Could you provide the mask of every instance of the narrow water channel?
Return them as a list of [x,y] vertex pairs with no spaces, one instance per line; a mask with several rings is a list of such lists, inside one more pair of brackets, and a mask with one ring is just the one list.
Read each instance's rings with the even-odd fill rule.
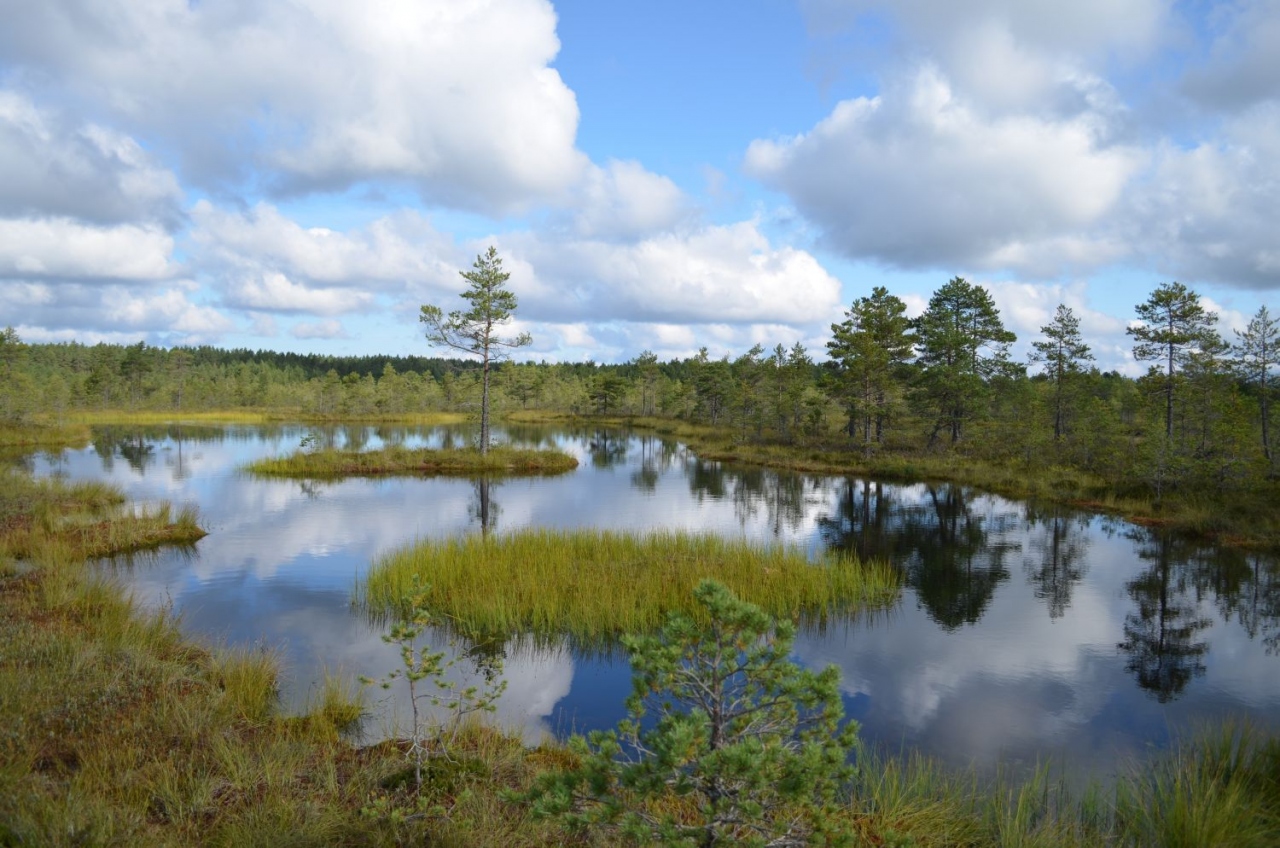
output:
[[[696,530],[888,558],[903,571],[906,590],[894,609],[802,633],[796,655],[807,665],[840,667],[848,712],[862,724],[862,737],[895,750],[917,750],[956,764],[1021,766],[1051,758],[1068,772],[1105,778],[1122,762],[1140,760],[1201,723],[1237,716],[1273,730],[1280,725],[1280,565],[1274,557],[1217,548],[1110,518],[986,495],[960,486],[887,484],[871,480],[774,472],[701,461],[682,445],[656,437],[597,430],[514,428],[497,435],[520,444],[555,444],[580,458],[578,470],[560,477],[480,482],[446,478],[301,482],[255,479],[238,470],[252,459],[294,451],[306,435],[328,444],[368,447],[466,442],[473,435],[466,428],[172,426],[157,428],[100,428],[90,448],[26,458],[36,475],[112,481],[138,502],[196,503],[210,535],[188,550],[168,550],[104,564],[147,606],[171,606],[186,631],[210,642],[276,652],[283,666],[282,697],[289,708],[302,709],[326,674],[379,677],[397,666],[397,654],[351,602],[353,588],[378,554],[418,538],[532,526]],[[610,726],[621,718],[630,680],[625,659],[524,642],[503,646],[507,688],[496,717],[530,738]],[[387,733],[404,704],[377,702],[367,734]]]

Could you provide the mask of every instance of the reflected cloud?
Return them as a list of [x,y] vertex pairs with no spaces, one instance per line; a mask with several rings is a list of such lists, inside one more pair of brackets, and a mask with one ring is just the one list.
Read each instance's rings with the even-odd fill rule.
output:
[[[322,444],[354,448],[470,444],[473,427],[194,427],[100,428],[91,448],[17,458],[39,475],[111,481],[137,502],[195,503],[210,534],[191,550],[164,549],[110,568],[146,607],[172,606],[187,631],[216,642],[275,650],[282,656],[282,693],[289,708],[300,710],[328,670],[380,677],[400,662],[395,650],[351,605],[352,590],[376,556],[420,538],[515,530],[525,526],[709,532],[887,560],[902,571],[904,600],[892,611],[850,620],[837,617],[800,635],[795,655],[808,666],[838,665],[850,712],[873,743],[910,746],[964,762],[1031,761],[1051,755],[1081,758],[1106,770],[1125,752],[1141,756],[1177,729],[1233,713],[1264,724],[1280,722],[1280,564],[1273,555],[1219,549],[1071,510],[1017,503],[959,486],[789,474],[701,460],[679,442],[612,429],[506,428],[498,438],[520,444],[555,446],[581,459],[577,472],[553,478],[505,479],[398,478],[310,484],[250,478],[237,470],[253,459],[293,452],[309,434]],[[615,652],[516,637],[487,652],[468,645],[458,673],[501,656],[509,686],[496,717],[533,741],[543,733],[608,726],[620,718],[630,683],[626,662]]]

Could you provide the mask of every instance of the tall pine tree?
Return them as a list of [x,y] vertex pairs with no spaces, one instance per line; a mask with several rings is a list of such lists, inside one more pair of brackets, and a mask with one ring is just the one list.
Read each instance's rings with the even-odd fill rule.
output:
[[937,419],[930,440],[931,444],[944,428],[949,431],[953,444],[962,437],[964,422],[977,414],[988,391],[987,380],[1009,369],[1009,345],[1017,339],[1013,333],[1005,329],[993,300],[986,290],[956,276],[932,295],[927,310],[913,323],[917,336],[918,361],[922,368],[922,397]]

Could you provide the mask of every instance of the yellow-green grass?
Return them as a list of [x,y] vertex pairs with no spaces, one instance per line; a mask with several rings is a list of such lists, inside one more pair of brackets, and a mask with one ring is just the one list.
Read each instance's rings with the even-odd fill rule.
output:
[[94,482],[67,484],[57,480],[34,480],[20,473],[9,471],[0,476],[0,556],[26,560],[55,552],[62,558],[91,559],[155,548],[165,545],[191,545],[207,534],[199,525],[196,511],[192,506],[176,510],[165,502],[148,509],[132,510],[123,508],[124,496],[113,487]]
[[262,424],[288,422],[309,423],[313,422],[334,423],[386,423],[420,425],[443,425],[464,423],[470,419],[465,413],[434,412],[373,414],[321,414],[299,409],[272,408],[268,409],[170,410],[135,410],[119,409],[79,410],[67,412],[63,417],[69,424],[92,425],[119,424],[150,425],[176,423]]
[[[276,658],[256,650],[210,651],[183,639],[172,617],[135,608],[118,586],[56,553],[41,551],[33,569],[0,569],[0,845],[95,845],[168,846],[227,845],[563,844],[565,837],[554,825],[529,821],[527,812],[504,801],[501,792],[526,788],[533,767],[517,737],[473,727],[456,739],[452,757],[474,764],[463,773],[433,774],[420,799],[402,783],[405,755],[394,742],[362,750],[341,732],[362,710],[349,687],[327,685],[308,715],[284,716],[276,696]],[[379,803],[384,814],[364,815]]]
[[392,424],[426,426],[438,426],[463,424],[474,419],[466,413],[448,412],[417,412],[350,414],[342,413],[324,414],[303,411],[293,414],[288,414],[277,412],[269,413],[268,418],[278,421],[297,421],[305,423],[350,424]]
[[1052,777],[1050,764],[1041,764],[1029,778],[982,777],[972,770],[950,770],[923,756],[859,752],[859,767],[850,794],[850,829],[870,845],[955,846],[1043,846],[1047,848],[1091,848],[1095,846],[1134,846],[1138,848],[1189,848],[1196,845],[1259,848],[1280,844],[1280,741],[1257,730],[1228,721],[1177,742],[1171,750],[1121,769],[1111,786],[1092,785],[1074,790],[1065,779]]
[[[262,424],[278,420],[270,413],[260,410],[243,409],[231,410],[109,410],[83,410],[67,413],[68,421],[89,425],[156,425],[186,423],[225,424]],[[297,420],[295,416],[289,420]]]
[[300,451],[288,456],[258,460],[245,467],[248,472],[262,476],[313,479],[328,479],[401,475],[532,475],[564,473],[578,467],[577,458],[557,450],[523,449],[501,446],[492,448],[485,454],[474,448],[449,449],[409,448],[395,446],[371,451],[322,450],[313,452]]
[[815,563],[800,548],[699,534],[661,532],[637,533],[588,530],[562,531],[531,529],[508,534],[421,541],[379,558],[358,590],[361,603],[373,613],[400,614],[415,585],[427,586],[426,604],[462,630],[479,634],[562,633],[589,644],[631,633],[654,631],[673,610],[699,617],[703,612],[691,593],[702,579],[720,581],[741,598],[759,606],[774,616],[820,622],[833,612],[882,607],[894,602],[899,594],[899,576],[888,564],[831,556]]
[[[277,696],[277,660],[258,650],[209,650],[184,639],[172,614],[142,610],[102,571],[85,568],[85,538],[64,520],[72,514],[127,515],[120,492],[102,484],[70,485],[7,473],[0,483],[0,605],[0,845],[392,845],[397,844],[562,845],[566,835],[552,824],[529,821],[528,812],[505,801],[503,792],[527,788],[540,761],[529,757],[517,736],[472,726],[454,740],[453,759],[473,764],[459,773],[434,774],[420,797],[403,785],[405,754],[396,742],[360,749],[342,732],[361,719],[362,696],[350,683],[327,678],[304,716],[283,715]],[[115,540],[126,547],[137,541],[127,532]]]
[[[404,744],[392,741],[362,748],[343,732],[363,711],[360,694],[338,678],[327,679],[304,716],[283,715],[276,697],[277,658],[257,650],[209,650],[183,638],[172,615],[139,609],[119,587],[48,536],[19,570],[0,554],[0,845],[373,845],[542,846],[608,844],[607,835],[570,835],[513,799],[543,771],[576,766],[577,755],[559,742],[526,749],[517,735],[468,724],[447,757],[432,757],[420,794],[407,779]],[[992,784],[967,771],[950,771],[924,758],[857,754],[858,771],[837,824],[861,845],[974,846],[1267,846],[1280,844],[1280,744],[1259,734],[1226,726],[1122,775],[1115,789],[1073,796],[1040,770],[1030,782]],[[69,486],[13,476],[0,491],[0,503],[12,513],[44,504],[51,510],[119,509],[120,492],[104,486]]]
[[91,436],[89,428],[83,424],[60,422],[31,421],[20,423],[0,423],[0,448],[46,449],[83,446],[89,443]]

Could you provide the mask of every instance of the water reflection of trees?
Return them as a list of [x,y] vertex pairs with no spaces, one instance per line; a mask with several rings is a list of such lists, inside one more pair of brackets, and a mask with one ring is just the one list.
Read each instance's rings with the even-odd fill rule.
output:
[[1217,558],[1218,562],[1206,569],[1214,576],[1217,608],[1224,621],[1235,619],[1251,639],[1261,639],[1269,655],[1280,653],[1280,562],[1261,553],[1234,550],[1222,552]]
[[796,531],[803,527],[809,507],[815,502],[810,493],[820,488],[820,483],[799,475],[756,468],[729,469],[719,463],[694,459],[685,466],[691,493],[700,504],[704,499],[727,500],[732,503],[737,521],[744,526],[763,517],[765,525],[774,536],[781,536],[784,531]]
[[601,469],[611,468],[625,462],[627,455],[629,438],[627,434],[605,429],[596,429],[588,440],[588,447],[592,466]]
[[487,535],[495,528],[502,508],[493,500],[493,492],[499,485],[499,481],[488,477],[478,477],[473,480],[475,495],[470,508],[470,516],[477,523],[482,534]]
[[658,482],[664,472],[678,462],[683,455],[683,451],[678,444],[652,435],[641,435],[634,438],[639,447],[639,464],[631,475],[631,483],[634,488],[649,493],[656,492]]
[[1028,544],[1034,554],[1026,557],[1024,564],[1028,579],[1037,598],[1045,601],[1051,618],[1060,618],[1070,605],[1073,589],[1083,578],[1088,569],[1085,556],[1088,546],[1087,529],[1088,517],[1057,506],[1040,507],[1029,504],[1026,509],[1027,529],[1033,535]]
[[126,460],[129,467],[140,474],[145,474],[147,468],[155,463],[154,438],[139,430],[124,431],[111,428],[104,428],[94,433],[93,446],[95,452],[99,457],[105,471],[112,471],[116,457]]
[[827,547],[867,558],[885,559],[903,568],[906,585],[914,590],[919,604],[939,624],[948,630],[979,621],[993,597],[997,586],[1010,575],[1004,561],[1010,553],[1020,550],[1020,544],[1005,537],[1020,515],[1015,507],[996,513],[980,514],[974,507],[975,497],[962,487],[942,484],[925,484],[922,497],[910,501],[896,497],[902,490],[871,481],[847,479],[833,513],[818,518],[818,529]]
[[1194,552],[1186,542],[1167,532],[1138,528],[1129,535],[1138,543],[1137,555],[1151,565],[1125,586],[1137,606],[1125,619],[1123,630],[1125,638],[1117,647],[1128,656],[1126,669],[1135,675],[1138,684],[1164,703],[1176,698],[1191,680],[1205,673],[1204,659],[1209,645],[1197,635],[1212,624],[1212,620],[1201,615],[1194,566]]
[[706,499],[721,500],[725,497],[726,487],[726,474],[721,464],[714,461],[705,461],[695,458],[686,468],[690,491],[697,503],[702,504]]
[[[185,480],[190,474],[186,453],[189,443],[221,443],[232,437],[227,427],[175,424],[149,426],[129,426],[107,425],[92,428],[92,446],[105,471],[111,471],[117,458],[122,459],[136,472],[143,474],[158,462],[157,445],[172,443],[177,456],[166,459],[166,465],[174,470],[174,479]],[[251,433],[247,438],[262,439],[266,432],[259,430]]]

